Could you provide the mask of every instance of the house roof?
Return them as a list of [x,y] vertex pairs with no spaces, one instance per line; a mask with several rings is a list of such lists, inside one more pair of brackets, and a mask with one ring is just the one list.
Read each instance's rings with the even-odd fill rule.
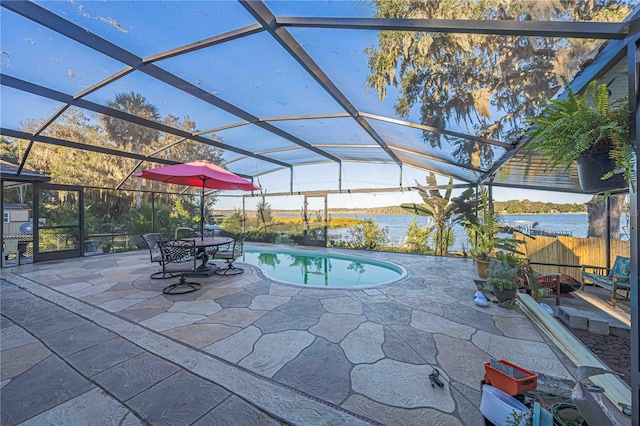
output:
[[5,185],[5,187],[19,182],[45,182],[50,180],[50,178],[42,174],[24,168],[18,173],[20,166],[3,160],[0,160],[0,175]]
[[28,205],[24,204],[4,204],[3,207],[6,210],[30,210],[30,208]]

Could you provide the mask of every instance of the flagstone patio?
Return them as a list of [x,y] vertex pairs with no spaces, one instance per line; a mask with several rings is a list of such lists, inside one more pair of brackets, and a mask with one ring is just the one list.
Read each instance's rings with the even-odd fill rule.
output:
[[[267,279],[257,268],[238,262],[246,271],[239,276],[199,278],[203,289],[187,295],[167,296],[160,291],[168,282],[148,279],[158,267],[151,265],[146,251],[32,264],[2,270],[2,425],[41,424],[54,418],[63,423],[97,424],[94,419],[111,419],[103,423],[140,424],[304,424],[394,424],[483,425],[479,407],[483,364],[491,358],[503,359],[540,374],[542,378],[571,384],[575,366],[535,328],[520,310],[501,308],[494,304],[482,309],[473,304],[475,265],[467,259],[375,252],[348,252],[394,262],[406,268],[408,275],[400,281],[374,289],[356,290],[314,289],[282,284]],[[439,371],[445,387],[431,387],[428,377],[435,366]]]

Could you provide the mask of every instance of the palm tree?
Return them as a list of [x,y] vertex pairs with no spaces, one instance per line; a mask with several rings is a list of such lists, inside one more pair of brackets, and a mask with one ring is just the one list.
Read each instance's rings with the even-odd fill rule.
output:
[[[113,117],[104,115],[100,117],[111,140],[115,143],[117,147],[124,148],[133,147],[135,153],[139,153],[140,143],[147,143],[157,141],[159,137],[159,131]],[[113,100],[108,101],[107,106],[148,120],[159,121],[159,115],[156,107],[148,102],[145,97],[137,93],[132,92],[116,94]]]
[[[140,154],[140,147],[144,144],[148,145],[158,141],[160,135],[159,131],[110,116],[101,115],[100,118],[110,139],[117,147],[125,149],[133,149],[134,153]],[[155,121],[159,121],[159,115],[156,107],[147,101],[145,97],[138,93],[131,92],[116,94],[113,100],[110,100],[107,105],[111,108],[115,109],[150,120]],[[136,207],[140,208],[140,197],[141,183],[139,178],[137,183],[138,189],[136,196]]]
[[[464,191],[460,196],[452,198],[452,190],[448,188],[443,197],[439,190],[430,190],[418,187],[418,190],[424,202],[423,204],[407,203],[401,204],[401,208],[417,215],[422,216],[433,217],[435,224],[435,255],[447,255],[449,246],[452,244],[452,230],[454,225],[468,220],[475,211],[476,207],[480,201],[474,198],[475,192],[471,187]],[[427,186],[437,186],[435,174],[431,173],[426,178]],[[449,186],[453,183],[453,179],[449,179]]]

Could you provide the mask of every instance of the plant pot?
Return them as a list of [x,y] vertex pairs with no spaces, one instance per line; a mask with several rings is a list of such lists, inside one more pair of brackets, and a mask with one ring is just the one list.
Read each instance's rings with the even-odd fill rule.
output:
[[475,259],[476,267],[478,276],[483,279],[487,279],[488,277],[486,270],[487,270],[490,264],[490,261],[488,260]]
[[614,174],[611,178],[604,180],[601,179],[603,175],[615,169],[615,161],[609,158],[609,151],[598,151],[596,152],[585,152],[576,160],[580,185],[583,190],[588,191],[603,191],[626,188],[628,183],[624,180],[623,174]]
[[[517,426],[526,426],[529,410],[525,405],[517,399],[499,389],[483,383],[482,387],[480,407],[480,411],[485,418],[495,425],[504,425],[511,424]],[[520,417],[520,422],[513,421],[516,417]]]
[[568,403],[557,403],[552,406],[550,410],[553,416],[554,423],[563,426],[588,426],[586,422],[580,413],[575,405]]
[[498,300],[501,303],[514,299],[516,295],[517,289],[504,290],[500,290],[494,287],[492,291],[494,295]]

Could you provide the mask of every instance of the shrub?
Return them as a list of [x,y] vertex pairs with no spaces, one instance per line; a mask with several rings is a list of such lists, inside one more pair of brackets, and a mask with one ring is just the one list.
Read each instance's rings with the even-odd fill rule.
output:
[[265,232],[258,230],[251,230],[247,231],[245,239],[248,241],[259,242],[270,243],[275,244],[276,240],[280,233],[269,232]]
[[242,222],[243,218],[241,212],[235,211],[234,213],[224,218],[220,226],[222,230],[234,235],[242,232]]
[[431,230],[427,226],[421,227],[419,226],[417,218],[413,217],[415,218],[409,223],[407,230],[407,237],[405,242],[412,252],[422,252],[426,251],[429,238],[431,234]]
[[388,227],[380,227],[373,218],[363,220],[358,226],[349,228],[347,231],[349,235],[348,239],[348,243],[357,248],[362,248],[370,250],[375,250],[378,246],[387,244],[389,239],[388,236]]

